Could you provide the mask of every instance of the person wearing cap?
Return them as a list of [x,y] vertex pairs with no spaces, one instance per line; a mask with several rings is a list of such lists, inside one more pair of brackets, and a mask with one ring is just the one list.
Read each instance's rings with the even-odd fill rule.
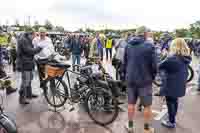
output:
[[163,55],[163,56],[167,56],[167,55],[169,52],[170,44],[171,44],[173,39],[171,35],[167,32],[165,34],[164,32],[161,36],[161,42],[160,40],[161,44],[161,51]]
[[34,63],[34,56],[42,50],[42,48],[40,47],[34,48],[33,44],[32,43],[33,37],[33,33],[32,31],[28,31],[19,39],[17,47],[17,60],[16,58],[17,71],[21,72],[21,86],[19,92],[19,103],[25,105],[25,104],[29,104],[28,99],[37,98],[37,95],[33,94],[32,91],[31,83],[33,78],[33,74],[32,71],[33,71],[35,66]]
[[128,45],[126,46],[125,51],[123,66],[124,73],[126,74],[127,87],[128,91],[128,119],[129,121],[127,126],[126,124],[126,129],[127,129],[129,133],[134,133],[134,122],[133,122],[136,110],[136,105],[138,98],[140,98],[140,102],[144,107],[144,133],[154,133],[154,128],[151,127],[150,122],[152,118],[152,112],[151,108],[152,102],[152,83],[156,75],[157,70],[157,66],[155,50],[153,45],[151,41],[145,40],[148,38],[148,34],[149,30],[144,26],[140,27],[136,30],[136,37],[133,38],[128,41]]
[[51,57],[55,52],[54,47],[52,41],[49,37],[45,36],[47,35],[47,30],[45,28],[41,27],[40,26],[39,31],[40,36],[35,38],[37,40],[34,40],[34,47],[39,47],[44,49],[34,57],[37,59],[47,59]]

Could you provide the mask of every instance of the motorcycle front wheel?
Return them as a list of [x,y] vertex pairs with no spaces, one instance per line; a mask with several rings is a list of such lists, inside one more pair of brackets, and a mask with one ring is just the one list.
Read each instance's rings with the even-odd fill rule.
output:
[[96,87],[95,90],[93,90],[91,89],[88,93],[86,97],[85,103],[87,112],[90,118],[96,123],[102,126],[105,126],[112,123],[114,121],[115,121],[119,113],[118,102],[116,98],[117,97],[114,97],[110,91],[105,89],[101,87]]

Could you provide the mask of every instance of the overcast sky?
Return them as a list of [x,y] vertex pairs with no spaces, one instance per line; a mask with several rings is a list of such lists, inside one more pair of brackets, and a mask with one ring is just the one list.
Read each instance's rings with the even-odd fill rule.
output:
[[23,24],[25,19],[27,22],[27,16],[31,16],[32,23],[36,20],[43,24],[45,19],[49,19],[52,23],[57,25],[61,25],[70,30],[74,30],[81,27],[102,28],[106,27],[109,28],[130,28],[139,25],[146,25],[152,29],[159,30],[172,30],[175,28],[185,27],[199,19],[200,21],[200,0],[1,0],[0,9],[0,24],[5,24],[8,19],[9,24],[14,24],[15,19],[19,19],[20,23]]

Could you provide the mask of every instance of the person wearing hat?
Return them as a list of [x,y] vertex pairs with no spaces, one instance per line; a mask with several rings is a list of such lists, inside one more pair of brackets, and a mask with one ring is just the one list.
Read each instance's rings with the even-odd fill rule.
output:
[[144,107],[144,133],[154,133],[154,128],[151,127],[150,122],[152,118],[152,112],[151,108],[152,102],[152,83],[156,75],[157,69],[156,56],[153,44],[149,41],[147,39],[149,35],[148,34],[149,30],[144,26],[140,27],[136,30],[136,37],[133,38],[128,41],[128,45],[126,46],[125,51],[123,66],[124,73],[126,74],[127,87],[128,91],[128,125],[126,125],[126,129],[127,129],[129,133],[134,133],[134,122],[133,122],[136,110],[136,104],[139,97],[141,103]]
[[17,47],[17,57],[16,61],[17,67],[17,71],[21,72],[21,86],[19,92],[19,103],[25,105],[25,104],[29,104],[28,99],[37,98],[37,95],[33,94],[32,91],[31,83],[33,78],[33,74],[32,72],[34,69],[35,65],[34,60],[34,56],[42,50],[42,48],[40,47],[34,48],[33,43],[32,45],[33,36],[34,32],[30,31],[28,31],[19,39]]
[[161,36],[161,41],[160,39],[161,44],[162,48],[161,46],[161,50],[163,54],[163,55],[167,55],[169,51],[170,45],[173,39],[171,35],[167,32],[165,34],[164,32]]
[[51,55],[55,53],[54,47],[52,41],[48,36],[47,38],[47,31],[44,27],[40,27],[39,30],[39,37],[36,38],[36,40],[34,40],[34,47],[40,47],[44,49],[34,57],[36,57],[36,59],[49,59],[47,58],[51,57]]

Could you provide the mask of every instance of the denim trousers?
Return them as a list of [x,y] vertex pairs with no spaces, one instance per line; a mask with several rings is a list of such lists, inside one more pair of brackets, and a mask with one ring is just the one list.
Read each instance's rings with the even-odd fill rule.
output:
[[80,66],[80,55],[72,55],[72,64],[75,65],[77,61],[78,66],[79,64]]
[[102,48],[98,48],[98,54],[102,61],[103,61],[103,57],[104,55],[103,52],[104,54],[104,49]]

